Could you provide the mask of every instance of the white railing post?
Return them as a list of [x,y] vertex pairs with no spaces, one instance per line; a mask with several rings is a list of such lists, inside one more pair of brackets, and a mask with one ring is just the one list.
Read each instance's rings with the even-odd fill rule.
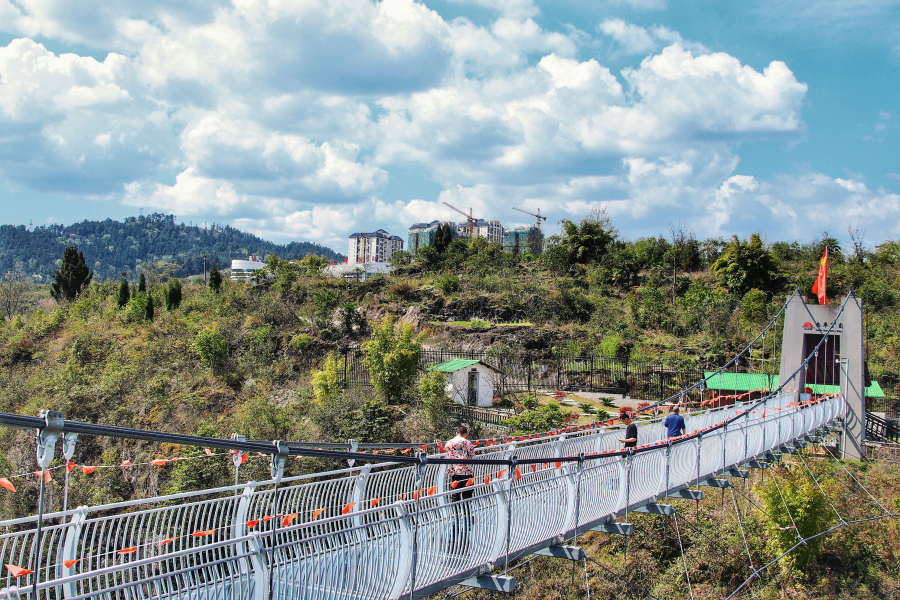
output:
[[[250,575],[251,570],[255,582],[253,599],[258,600],[266,600],[268,596],[269,565],[264,553],[263,545],[259,537],[258,532],[254,532],[254,537],[248,542],[238,543],[235,549],[237,554],[250,553],[248,559],[250,568],[246,570],[242,565],[242,574]],[[248,534],[246,523],[249,512],[249,505],[258,483],[253,480],[246,483],[237,507],[232,528],[232,538],[239,538]]]
[[[365,496],[366,485],[371,469],[371,463],[367,463],[362,466],[354,484],[349,502],[354,504],[351,513],[358,513],[362,508],[363,500]],[[357,514],[352,517],[353,527],[358,528],[363,526],[361,517]]]
[[[77,560],[77,548],[83,527],[87,517],[87,507],[81,506],[73,514],[65,535],[62,551],[62,561],[73,561]],[[78,595],[76,582],[70,582],[62,585],[63,598],[72,598]],[[76,563],[69,567],[65,567],[62,563],[58,567],[58,573],[60,577],[67,577],[76,575]]]
[[398,522],[400,530],[400,535],[399,562],[396,573],[393,586],[389,595],[390,600],[398,600],[409,582],[412,568],[413,556],[413,529],[410,517],[403,502],[399,501],[394,506],[397,516],[399,517]]

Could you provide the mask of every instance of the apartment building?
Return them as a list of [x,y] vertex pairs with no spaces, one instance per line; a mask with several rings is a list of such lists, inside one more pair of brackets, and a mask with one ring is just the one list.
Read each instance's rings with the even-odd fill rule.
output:
[[354,233],[349,236],[348,259],[348,264],[363,264],[389,261],[394,252],[403,250],[404,241],[399,236],[393,235],[382,229],[372,232],[366,232]]

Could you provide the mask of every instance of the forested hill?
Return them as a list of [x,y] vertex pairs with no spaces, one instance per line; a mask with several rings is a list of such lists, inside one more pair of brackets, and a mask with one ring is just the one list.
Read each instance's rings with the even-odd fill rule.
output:
[[203,255],[208,256],[208,264],[215,262],[222,267],[229,267],[232,259],[245,259],[252,253],[263,257],[273,252],[282,258],[300,258],[311,253],[342,261],[344,256],[322,245],[306,242],[292,242],[286,245],[278,245],[229,226],[214,225],[206,227],[176,223],[174,215],[153,214],[146,216],[126,218],[124,222],[108,219],[104,221],[85,221],[68,226],[57,225],[41,226],[29,232],[24,226],[0,225],[0,273],[14,270],[30,276],[41,276],[46,282],[66,246],[77,245],[84,253],[87,265],[95,271],[94,280],[114,278],[124,271],[134,273],[139,264],[163,260],[180,265],[176,275],[181,277],[203,272]]

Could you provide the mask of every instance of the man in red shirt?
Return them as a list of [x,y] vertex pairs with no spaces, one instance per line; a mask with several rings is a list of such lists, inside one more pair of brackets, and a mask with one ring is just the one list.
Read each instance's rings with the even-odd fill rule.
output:
[[[472,465],[466,464],[450,464],[447,469],[451,482],[451,486],[456,483],[456,493],[450,495],[451,502],[455,502],[461,499],[470,499],[475,491],[465,484],[473,477]],[[474,456],[474,445],[467,440],[468,430],[466,426],[460,426],[457,431],[457,435],[445,444],[446,458],[464,460],[471,460]]]

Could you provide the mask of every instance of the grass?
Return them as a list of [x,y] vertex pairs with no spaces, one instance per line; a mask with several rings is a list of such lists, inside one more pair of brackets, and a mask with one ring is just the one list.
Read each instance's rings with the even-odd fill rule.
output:
[[479,328],[490,327],[491,323],[487,321],[480,319],[473,319],[469,321],[451,321],[442,323],[446,325],[451,325],[461,327],[472,327]]

